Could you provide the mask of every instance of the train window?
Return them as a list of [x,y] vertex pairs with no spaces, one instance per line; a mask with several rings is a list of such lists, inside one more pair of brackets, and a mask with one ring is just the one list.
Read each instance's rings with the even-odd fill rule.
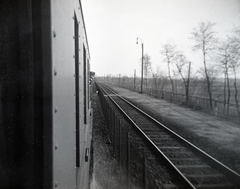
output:
[[86,100],[87,101],[86,97],[87,99],[87,84],[86,86],[87,82],[87,68],[86,64],[87,66],[86,55],[86,50],[84,44],[83,47],[83,64],[84,80],[84,124],[88,123],[87,122],[87,116],[86,118],[87,112],[87,106],[86,102],[87,104]]
[[87,82],[88,86],[88,110],[90,107],[90,70],[89,59],[87,59],[88,71],[88,76],[87,81],[88,83]]
[[75,104],[76,112],[76,167],[79,167],[80,165],[80,130],[79,125],[80,127],[80,123],[79,98],[79,36],[78,38],[79,32],[79,28],[78,21],[75,13],[74,15],[74,23],[75,47],[75,98],[76,106]]

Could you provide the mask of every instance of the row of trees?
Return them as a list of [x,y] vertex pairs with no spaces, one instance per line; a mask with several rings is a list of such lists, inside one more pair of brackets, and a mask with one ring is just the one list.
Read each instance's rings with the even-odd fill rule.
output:
[[[238,100],[239,96],[238,87],[238,77],[237,72],[240,67],[240,28],[235,27],[229,35],[222,41],[217,38],[217,34],[214,30],[215,24],[210,22],[200,22],[197,27],[193,29],[190,39],[194,42],[192,49],[194,51],[201,51],[202,61],[203,65],[201,69],[196,72],[193,77],[192,70],[192,62],[185,56],[184,52],[177,50],[177,46],[170,44],[163,44],[160,53],[163,58],[163,62],[165,62],[168,68],[167,75],[171,85],[172,94],[175,94],[175,89],[174,78],[180,78],[184,87],[185,95],[185,102],[187,105],[189,98],[189,88],[192,82],[197,75],[200,76],[205,83],[206,89],[208,96],[210,108],[213,109],[213,84],[216,78],[223,78],[223,90],[224,112],[229,110],[230,99],[232,95],[231,92],[231,88],[234,87],[234,99],[237,109],[238,115],[240,115],[239,104]],[[153,71],[152,67],[151,58],[148,54],[145,54],[143,59],[145,84],[147,85],[147,79],[151,77],[154,81],[156,89],[157,87],[157,80],[163,73],[161,70]],[[233,84],[229,81],[233,79]]]

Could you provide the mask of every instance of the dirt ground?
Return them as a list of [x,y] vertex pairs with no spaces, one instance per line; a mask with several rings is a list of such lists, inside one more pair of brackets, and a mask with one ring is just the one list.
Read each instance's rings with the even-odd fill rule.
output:
[[144,107],[149,113],[160,121],[167,125],[176,132],[200,148],[205,151],[218,160],[222,162],[240,174],[240,125],[221,119],[215,116],[209,115],[205,113],[159,99],[154,98],[144,95],[111,85],[114,90],[131,101],[135,104],[140,107]]

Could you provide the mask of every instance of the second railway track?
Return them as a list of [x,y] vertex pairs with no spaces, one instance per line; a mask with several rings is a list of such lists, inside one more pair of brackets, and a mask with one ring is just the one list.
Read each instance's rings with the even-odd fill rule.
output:
[[126,100],[117,94],[105,85],[100,85],[103,91],[120,110],[132,123],[137,129],[141,134],[148,142],[152,147],[157,152],[159,156],[164,157],[167,162],[171,167],[174,171],[177,176],[181,178],[184,186],[188,188],[205,189],[212,188],[216,189],[223,188],[225,189],[230,188],[239,188],[240,184],[240,175],[218,161],[180,136],[176,133],[172,131],[162,124],[141,110],[136,107]]

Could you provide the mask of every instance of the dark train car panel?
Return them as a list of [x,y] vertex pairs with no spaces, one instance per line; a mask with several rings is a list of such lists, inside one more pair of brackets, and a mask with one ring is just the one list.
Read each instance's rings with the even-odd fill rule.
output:
[[1,141],[0,180],[0,188],[52,188],[52,182],[52,102],[51,53],[51,30],[50,1],[11,0],[1,1],[0,19],[1,31],[0,47],[1,45],[0,62],[0,92],[1,103],[0,112]]
[[[35,122],[34,128],[37,124],[39,128],[36,132],[37,137],[35,140],[38,146],[39,150],[34,154],[37,162],[39,162],[39,167],[35,172],[37,179],[37,183],[38,184],[34,183],[34,188],[53,188],[54,184],[53,175],[53,156],[52,156],[54,148],[53,147],[53,103],[52,105],[53,97],[53,88],[52,81],[53,83],[52,64],[52,41],[53,35],[51,27],[51,23],[52,19],[51,14],[51,1],[47,0],[38,0],[38,5],[34,5],[33,1],[34,12],[36,18],[40,19],[40,22],[33,22],[33,25],[37,28],[34,28],[33,32],[39,40],[36,43],[36,48],[33,49],[39,53],[39,61],[36,62],[36,68],[34,69],[36,76],[37,80],[34,84],[34,88],[40,90],[40,93],[36,92],[38,104],[34,109],[39,112],[38,118]],[[41,74],[38,78],[37,76],[40,71]],[[40,177],[38,176],[40,170],[41,172]]]
[[[12,0],[10,1],[1,1],[0,12],[0,79],[0,97],[1,101],[0,106],[0,131],[1,129],[0,146],[1,153],[0,160],[0,188],[16,188],[33,187],[34,183],[35,175],[34,176],[35,164],[34,151],[35,139],[34,137],[35,129],[33,125],[35,121],[34,116],[36,115],[33,100],[34,94],[34,90],[33,86],[35,81],[34,73],[33,54],[33,41],[35,40],[32,35],[32,13],[31,4],[27,1],[22,1],[21,5],[17,0]],[[38,172],[41,174],[41,170]]]

